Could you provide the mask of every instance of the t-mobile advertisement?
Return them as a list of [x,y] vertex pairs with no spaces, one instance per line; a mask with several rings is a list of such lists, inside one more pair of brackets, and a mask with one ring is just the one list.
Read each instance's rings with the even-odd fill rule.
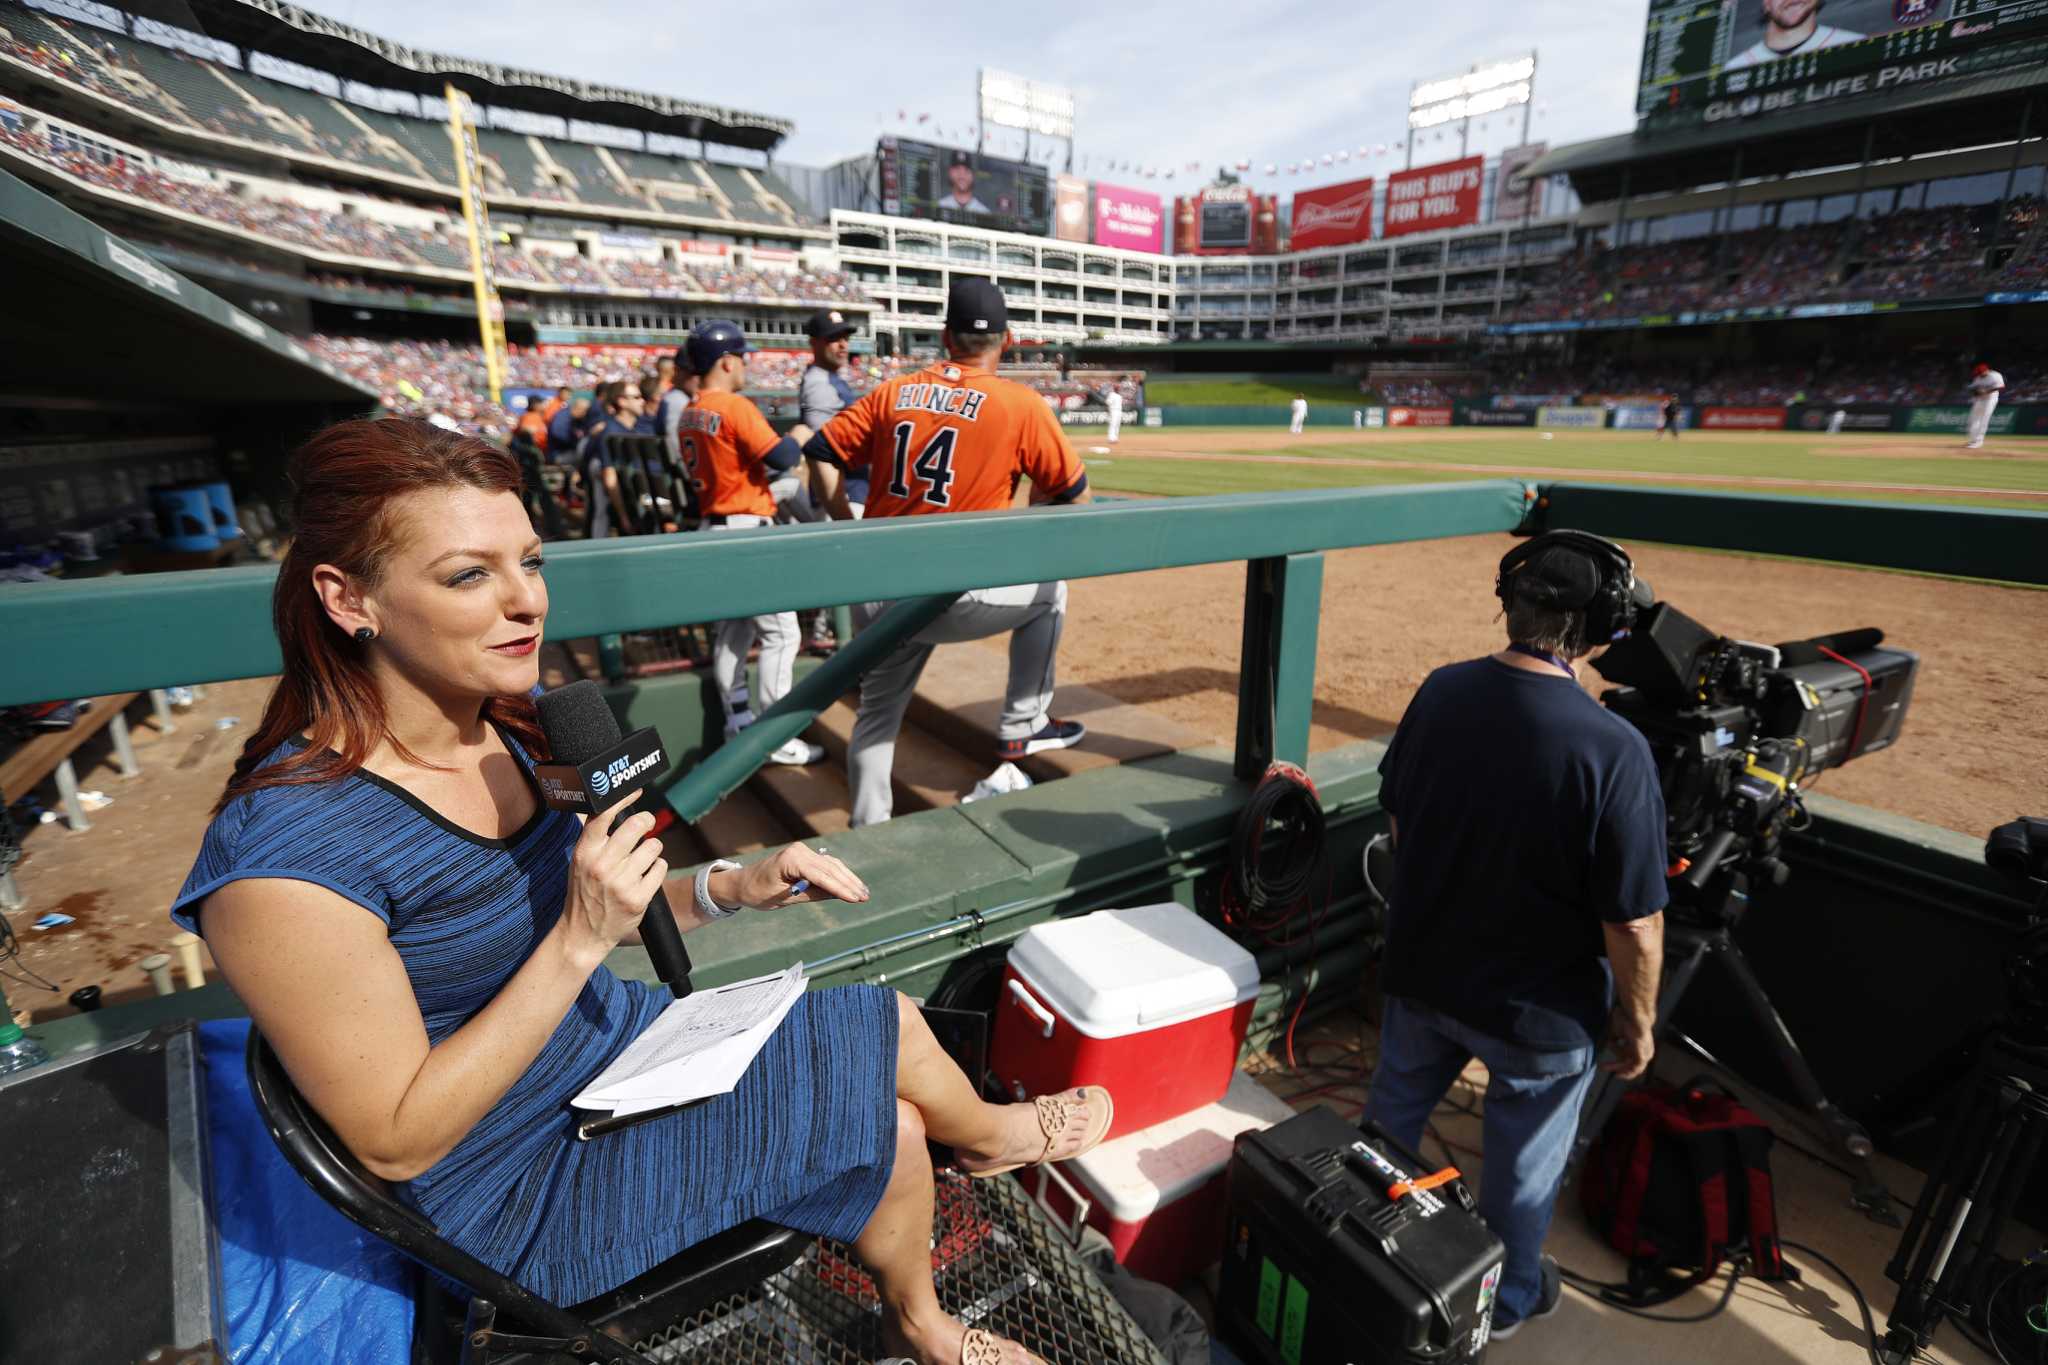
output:
[[1164,223],[1163,202],[1159,196],[1142,191],[1096,182],[1093,195],[1094,213],[1093,244],[1157,253],[1163,249]]
[[1388,179],[1383,231],[1386,237],[1472,224],[1478,221],[1481,197],[1483,156],[1472,156],[1463,159],[1391,174]]
[[1291,237],[1291,249],[1340,245],[1366,240],[1371,236],[1372,179],[1368,178],[1297,192],[1293,199]]

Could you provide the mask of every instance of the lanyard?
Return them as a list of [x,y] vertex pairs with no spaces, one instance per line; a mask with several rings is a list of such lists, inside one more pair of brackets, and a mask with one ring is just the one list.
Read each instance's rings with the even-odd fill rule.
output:
[[1506,647],[1509,652],[1514,652],[1552,664],[1562,670],[1576,680],[1575,668],[1566,660],[1555,654],[1525,644],[1512,642]]

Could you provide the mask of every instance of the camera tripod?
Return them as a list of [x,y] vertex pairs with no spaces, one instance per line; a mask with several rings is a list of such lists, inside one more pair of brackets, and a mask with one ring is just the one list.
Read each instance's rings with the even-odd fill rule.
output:
[[1944,1318],[1975,1319],[1988,1331],[1995,1330],[1990,1315],[2000,1237],[2011,1210],[2024,1191],[2048,1135],[2048,882],[2041,882],[2040,899],[2018,951],[2007,961],[2006,972],[2015,1006],[2001,1025],[1990,1032],[1973,1066],[1961,1111],[1955,1117],[1885,1275],[1901,1287],[1878,1355],[1885,1365],[1904,1365],[1928,1343]]
[[[1743,1009],[1762,1027],[1799,1108],[1813,1119],[1830,1144],[1841,1152],[1854,1172],[1851,1203],[1875,1221],[1894,1227],[1901,1225],[1892,1200],[1868,1162],[1874,1147],[1866,1131],[1827,1098],[1807,1061],[1731,934],[1748,903],[1748,872],[1714,858],[1702,858],[1705,876],[1685,880],[1687,889],[1702,891],[1697,904],[1674,910],[1665,928],[1666,969],[1659,995],[1655,1031],[1663,1036],[1691,984],[1709,958],[1716,959],[1738,990]],[[1587,1095],[1564,1178],[1569,1182],[1631,1083],[1603,1071]],[[1712,1063],[1716,1059],[1682,1034],[1679,1041]]]

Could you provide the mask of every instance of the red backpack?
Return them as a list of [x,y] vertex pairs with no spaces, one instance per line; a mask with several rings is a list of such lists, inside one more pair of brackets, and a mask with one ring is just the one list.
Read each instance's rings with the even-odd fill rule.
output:
[[[1628,1285],[1612,1287],[1606,1297],[1639,1306],[1664,1302],[1707,1280],[1730,1257],[1747,1260],[1746,1273],[1767,1280],[1798,1278],[1784,1261],[1779,1243],[1769,1162],[1774,1133],[1758,1116],[1727,1095],[1706,1090],[1697,1081],[1680,1090],[1646,1084],[1629,1091],[1590,1150],[1580,1180],[1581,1203],[1599,1234],[1631,1259]],[[1691,1270],[1685,1279],[1670,1274],[1674,1270]]]

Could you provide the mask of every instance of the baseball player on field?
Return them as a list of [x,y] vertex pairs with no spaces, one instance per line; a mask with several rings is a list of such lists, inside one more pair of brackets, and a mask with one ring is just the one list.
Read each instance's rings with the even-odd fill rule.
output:
[[1973,369],[1973,376],[1968,387],[1972,397],[1968,419],[1966,449],[1980,449],[1999,401],[1999,394],[2005,386],[2002,374],[1990,368],[1988,364],[1979,362]]
[[1290,430],[1291,434],[1301,434],[1308,411],[1308,405],[1304,394],[1297,393],[1291,403],[1291,415]]
[[1107,444],[1117,444],[1123,417],[1124,401],[1122,391],[1122,376],[1108,386],[1106,397],[1107,415]]
[[[821,488],[835,517],[849,517],[841,474],[867,475],[870,487],[865,519],[1008,509],[1020,478],[1030,478],[1033,503],[1069,504],[1089,501],[1085,471],[1044,400],[1030,389],[992,373],[1009,336],[1002,294],[988,280],[962,279],[951,287],[941,339],[949,358],[886,381],[840,412],[804,445],[804,454],[818,463]],[[891,778],[895,740],[920,674],[935,646],[1010,633],[1008,685],[998,730],[1002,762],[1073,745],[1086,733],[1084,725],[1050,717],[1056,657],[1067,601],[1067,585],[1059,581],[968,591],[942,616],[864,676],[848,760],[855,827],[885,821],[893,810]],[[854,606],[856,628],[864,628],[892,604],[878,601]]]
[[[721,320],[702,323],[690,332],[684,347],[686,366],[701,378],[698,395],[678,416],[677,437],[683,465],[698,490],[704,526],[712,532],[770,526],[775,522],[776,506],[769,487],[777,476],[800,465],[800,446],[812,433],[799,422],[787,437],[778,436],[753,402],[743,395],[749,346],[738,324]],[[762,710],[772,706],[791,689],[794,660],[802,640],[795,612],[787,611],[720,622],[713,646],[713,674],[725,712],[725,726],[728,737],[754,723],[746,677],[748,653],[758,636],[761,646],[759,665]],[[798,766],[822,760],[823,748],[794,737],[770,755],[769,762]]]

